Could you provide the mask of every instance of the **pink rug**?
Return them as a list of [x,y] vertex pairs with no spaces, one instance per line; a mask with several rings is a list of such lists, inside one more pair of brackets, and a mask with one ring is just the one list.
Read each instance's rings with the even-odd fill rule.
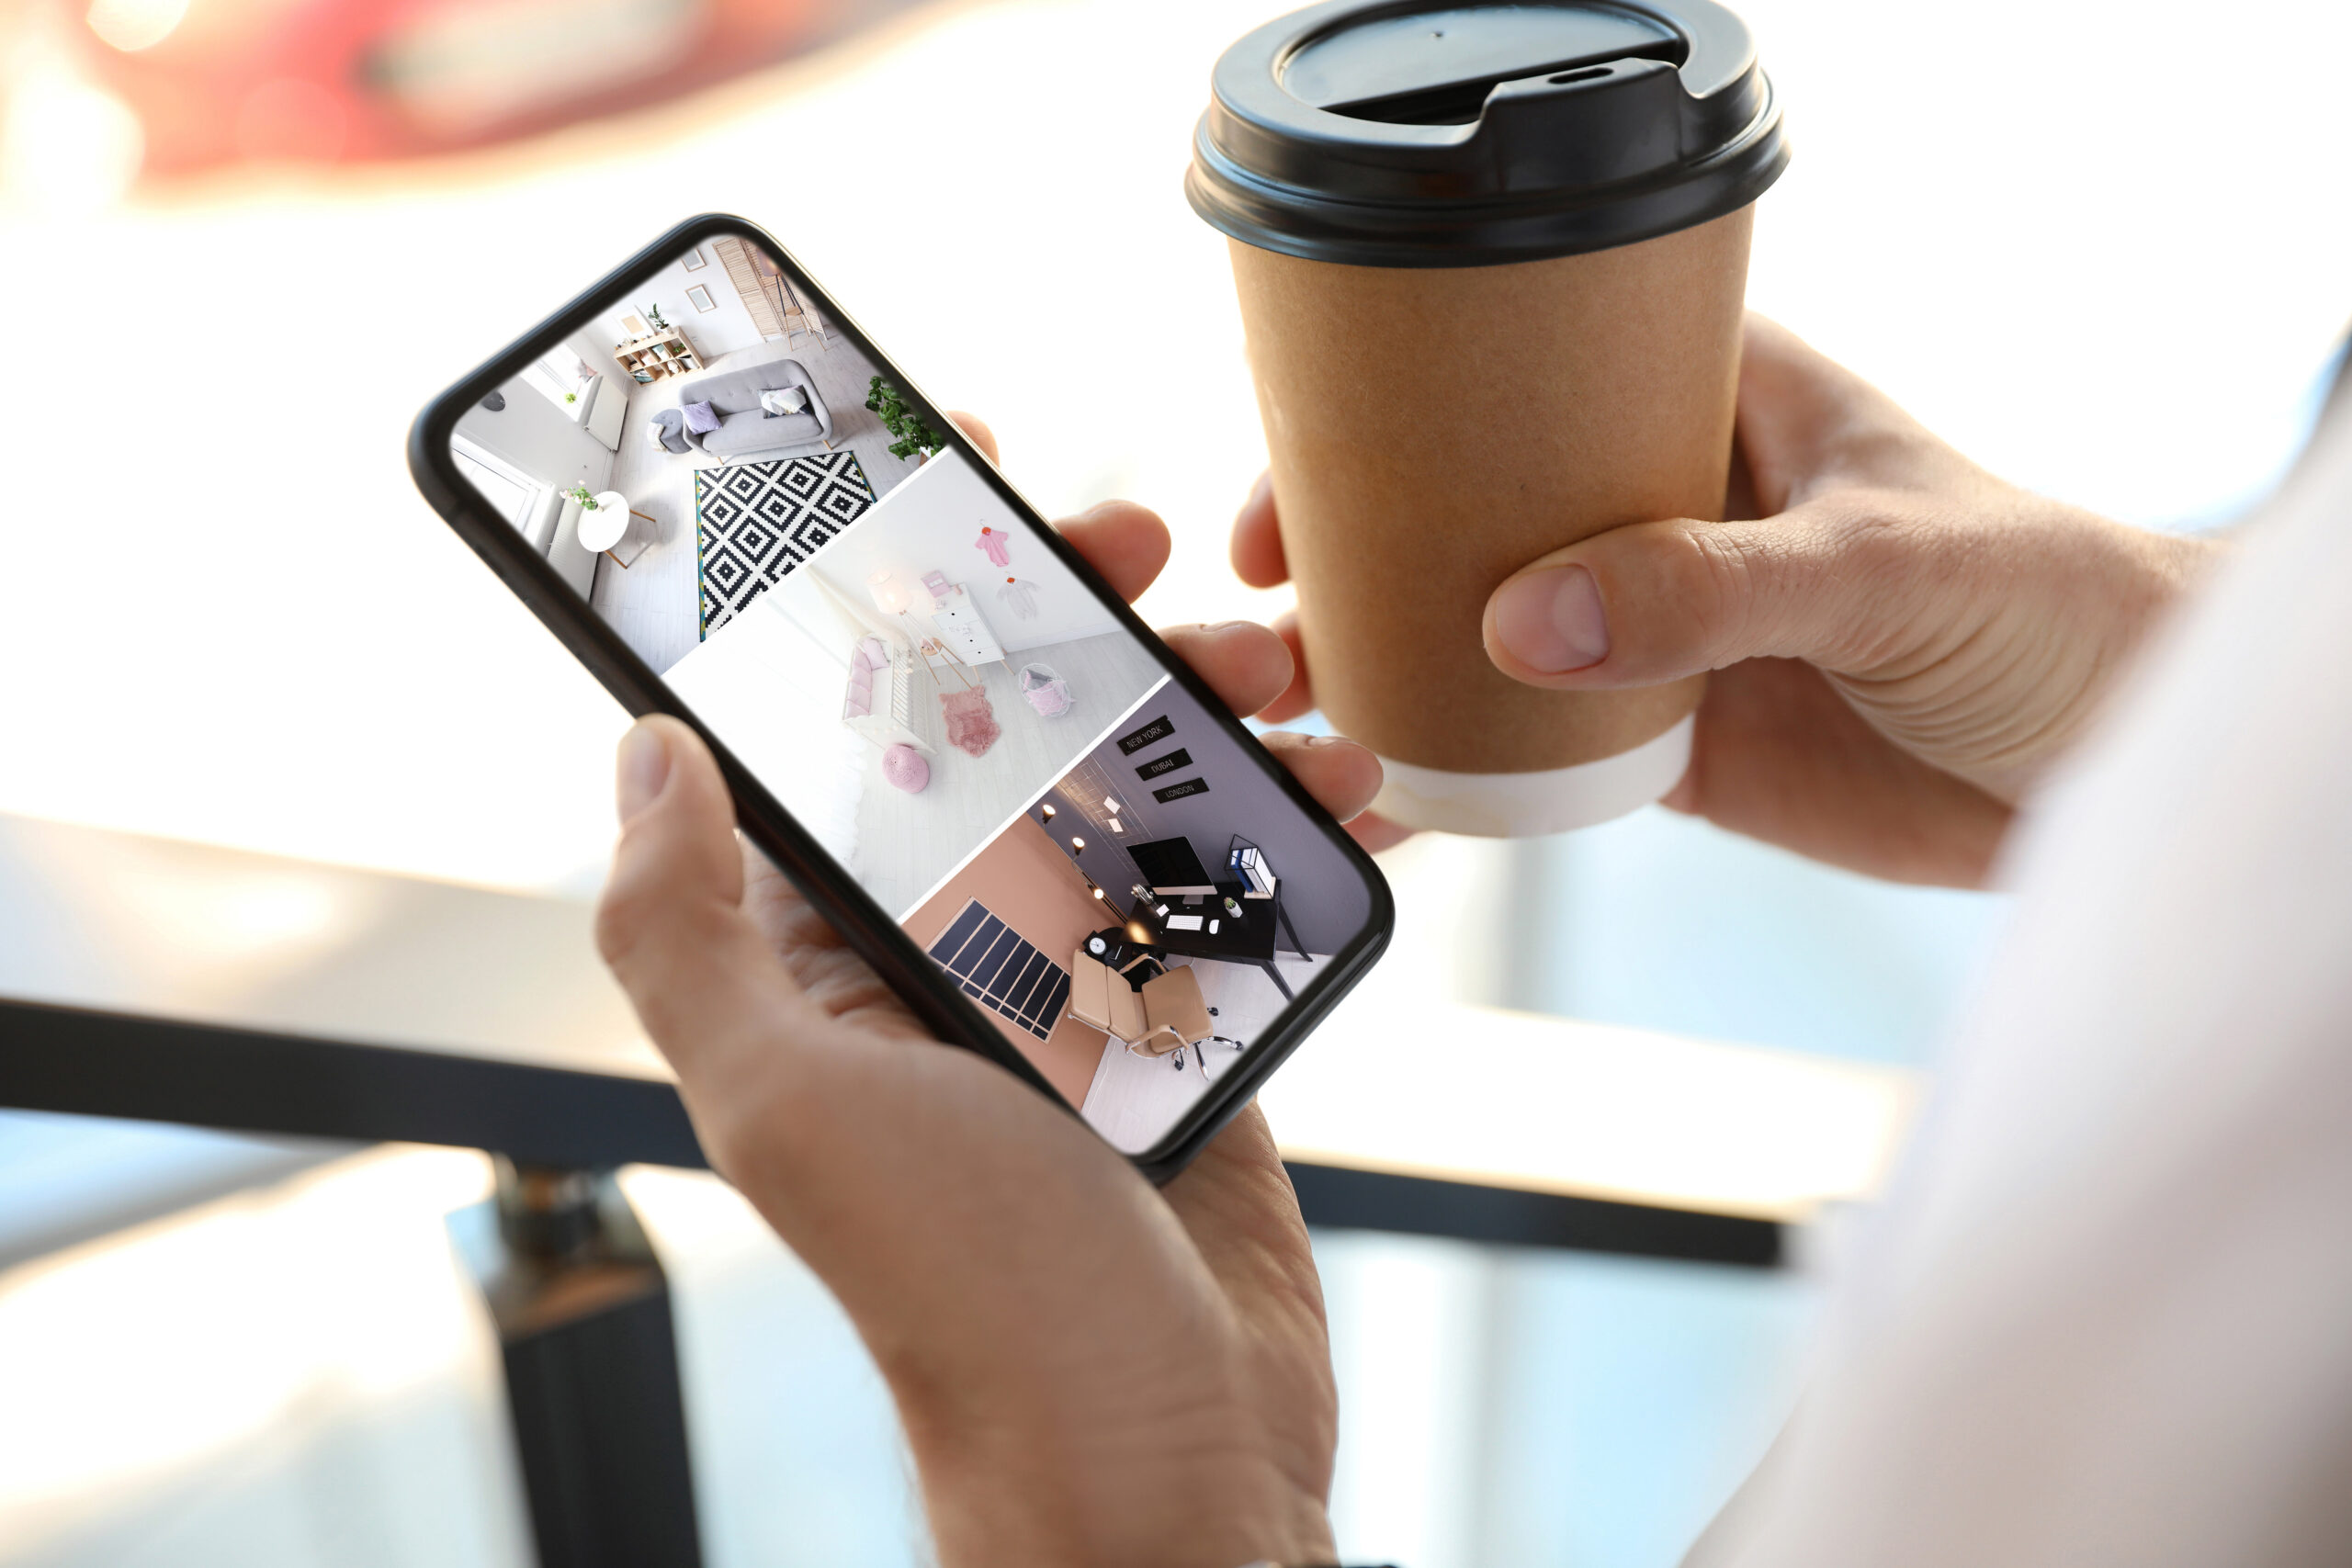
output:
[[941,694],[948,743],[975,758],[984,755],[1002,733],[984,690],[969,689]]

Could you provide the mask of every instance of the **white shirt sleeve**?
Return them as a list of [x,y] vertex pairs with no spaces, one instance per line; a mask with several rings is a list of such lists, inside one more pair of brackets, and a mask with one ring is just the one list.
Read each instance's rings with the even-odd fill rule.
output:
[[2020,894],[2011,926],[1951,1051],[1918,1138],[1832,1294],[1815,1380],[1774,1456],[1693,1552],[1692,1562],[1750,1568],[2260,1568],[2352,1562],[2352,406],[2340,406],[2236,561],[2159,641],[2068,773],[2033,805],[2014,840],[2004,879]]

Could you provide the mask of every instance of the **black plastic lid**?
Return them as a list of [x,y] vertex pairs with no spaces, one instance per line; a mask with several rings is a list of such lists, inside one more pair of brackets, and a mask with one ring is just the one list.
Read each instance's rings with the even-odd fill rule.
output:
[[1329,0],[1256,29],[1227,49],[1213,73],[1213,103],[1199,123],[1185,191],[1195,210],[1213,226],[1249,244],[1308,259],[1385,266],[1458,266],[1517,262],[1604,249],[1690,227],[1747,206],[1775,181],[1789,158],[1779,107],[1745,23],[1712,0],[1544,0],[1524,4],[1443,4],[1442,0]]

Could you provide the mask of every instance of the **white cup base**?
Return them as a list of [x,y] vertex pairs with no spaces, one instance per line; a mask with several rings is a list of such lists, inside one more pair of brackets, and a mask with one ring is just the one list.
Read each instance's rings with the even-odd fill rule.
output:
[[1391,821],[1417,829],[1489,837],[1534,837],[1593,826],[1652,804],[1674,787],[1689,766],[1696,716],[1686,716],[1668,731],[1623,754],[1544,772],[1473,774],[1420,767],[1382,758],[1385,783],[1370,809]]

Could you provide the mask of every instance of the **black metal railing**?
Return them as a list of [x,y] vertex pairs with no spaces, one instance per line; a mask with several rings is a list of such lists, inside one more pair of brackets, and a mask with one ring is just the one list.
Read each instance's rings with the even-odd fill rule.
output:
[[[0,998],[0,1107],[364,1143],[404,1142],[480,1148],[499,1156],[500,1192],[481,1215],[452,1217],[501,1334],[514,1424],[541,1568],[695,1568],[700,1555],[667,1281],[611,1176],[622,1165],[708,1166],[673,1087],[662,1082],[493,1059]],[[1783,1261],[1782,1229],[1770,1221],[1295,1161],[1290,1170],[1309,1225],[1454,1238],[1487,1245],[1561,1248],[1770,1269]],[[545,1303],[591,1301],[556,1314]],[[597,1290],[573,1289],[592,1272]]]

